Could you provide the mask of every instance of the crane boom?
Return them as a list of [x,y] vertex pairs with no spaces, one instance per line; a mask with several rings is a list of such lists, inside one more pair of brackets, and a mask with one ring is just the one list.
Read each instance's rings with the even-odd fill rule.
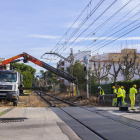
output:
[[59,76],[60,76],[65,79],[77,85],[78,83],[78,79],[75,77],[61,70],[57,69],[46,63],[37,59],[34,57],[24,52],[23,53],[8,59],[3,61],[1,65],[0,64],[0,68],[6,67],[4,66],[9,63],[10,63],[16,59],[21,57],[25,58],[23,60],[24,63],[28,63],[26,62],[30,61],[41,67],[42,67],[54,73]]

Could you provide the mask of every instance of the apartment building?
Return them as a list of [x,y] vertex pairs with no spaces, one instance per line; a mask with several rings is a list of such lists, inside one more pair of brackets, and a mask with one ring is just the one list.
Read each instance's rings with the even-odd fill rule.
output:
[[134,56],[134,51],[136,53],[137,57],[137,58],[136,62],[140,62],[140,54],[139,52],[138,54],[136,49],[123,49],[123,51],[122,49],[120,53],[109,53],[97,54],[94,56],[94,60],[100,60],[100,61],[104,60],[108,60],[113,61],[111,60],[116,61],[118,61],[119,59],[122,60],[128,53],[129,55],[129,59],[133,58]]
[[[73,54],[74,59],[73,63],[75,63],[77,60],[82,61],[83,60],[85,55],[90,55],[88,56],[92,57],[92,52],[90,51],[81,51],[79,50],[78,52]],[[66,61],[67,60],[60,59],[60,60],[57,64],[57,69],[60,69],[65,71],[66,73],[67,71],[67,67],[71,66],[70,65],[70,62]],[[68,81],[65,79],[59,76],[58,77],[59,83],[67,85],[70,85],[69,81]],[[69,56],[66,58],[70,60],[70,56]]]
[[[97,54],[92,58],[94,62],[100,62],[102,67],[104,64],[105,63],[110,64],[108,63],[112,63],[112,61],[115,61],[115,66],[116,70],[117,70],[119,66],[118,65],[117,60],[118,62],[120,58],[121,61],[127,54],[129,55],[128,59],[131,60],[129,59],[134,59],[134,52],[135,52],[137,57],[136,61],[137,62],[135,63],[140,62],[140,53],[138,53],[136,49],[124,49],[119,53],[109,53]],[[119,72],[117,79],[117,81],[121,81],[124,80],[124,76],[123,74]],[[111,81],[113,77],[109,74],[108,77],[109,81],[108,79],[108,82],[112,82]],[[132,80],[136,79],[139,79],[139,76],[134,74],[134,78],[133,76]],[[110,73],[114,74],[114,71],[113,66],[111,66]],[[103,80],[102,79],[102,84],[107,83],[107,81]],[[91,64],[93,68],[91,69],[94,69],[93,63],[91,63]]]

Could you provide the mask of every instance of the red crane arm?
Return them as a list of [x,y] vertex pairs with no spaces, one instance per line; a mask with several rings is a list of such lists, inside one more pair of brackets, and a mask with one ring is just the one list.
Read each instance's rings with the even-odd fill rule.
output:
[[77,78],[61,70],[55,68],[50,65],[49,65],[46,63],[35,58],[28,54],[24,52],[23,53],[8,59],[3,61],[1,65],[0,64],[0,69],[4,67],[5,67],[6,64],[10,63],[16,59],[21,57],[25,58],[23,60],[24,63],[27,63],[29,61],[33,62],[34,64],[39,65],[39,66],[44,68],[56,74],[57,75],[58,75],[73,83],[78,84],[78,82]]
[[1,65],[2,66],[4,66],[9,63],[18,58],[23,57],[23,54],[19,54],[19,55],[13,57],[3,61]]
[[24,52],[23,53],[24,61],[28,60],[42,67],[42,62],[39,60],[28,54]]

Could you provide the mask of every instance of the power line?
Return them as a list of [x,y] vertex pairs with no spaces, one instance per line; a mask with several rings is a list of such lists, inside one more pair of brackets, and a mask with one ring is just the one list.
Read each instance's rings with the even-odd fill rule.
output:
[[92,0],[88,3],[88,4],[80,14],[76,19],[73,24],[72,24],[64,35],[56,45],[52,50],[52,52],[54,48],[57,47],[57,46],[65,36],[65,34],[66,36],[69,31],[77,21],[87,8],[90,3],[91,5]]
[[[119,13],[124,7],[127,6],[132,0],[129,1],[128,3],[127,3],[116,12],[109,18],[93,31],[86,37],[80,41],[80,42],[76,44],[74,47],[78,45],[80,43],[88,37],[89,40],[89,36],[91,37],[91,36],[93,36],[93,34],[95,34],[99,29],[102,29],[100,28],[101,26],[104,26],[109,20],[111,20],[116,14]],[[92,34],[92,35],[91,35]],[[81,45],[80,46],[81,46]]]
[[[72,25],[52,50],[53,51],[53,49],[58,46],[62,39],[67,35],[68,32],[76,22],[79,18],[89,6],[90,5],[90,10],[91,12],[87,15],[87,17],[81,22],[81,24],[77,27],[78,28],[78,30],[75,30],[75,34],[96,10],[99,8],[100,5],[106,0],[100,0],[100,2],[95,6],[95,8],[91,11],[91,2],[93,1],[91,0],[87,6],[86,7],[78,17]],[[65,45],[66,45],[66,41],[65,41]],[[60,50],[64,47],[61,48]],[[58,48],[55,50],[56,51]],[[74,32],[73,32],[74,33]],[[74,35],[74,34],[73,34]],[[58,58],[58,57],[57,57]],[[51,62],[51,61],[50,62]]]
[[[139,20],[140,20],[140,18],[138,18],[138,19],[132,22],[126,26],[117,31],[104,39],[99,42],[98,42],[95,44],[93,45],[96,45],[104,41],[105,40],[106,40],[117,33],[124,29],[133,24]],[[90,47],[88,48],[87,47],[93,43],[94,43],[94,41],[92,42],[88,45],[86,47],[87,49],[92,48]]]
[[[133,29],[119,37],[112,41],[97,49],[92,52],[94,52],[102,48],[115,41],[126,35],[135,30],[139,28],[140,28],[140,26],[137,26],[137,27]],[[140,23],[139,22],[139,24],[140,24]]]
[[93,21],[80,35],[77,36],[79,37],[77,37],[70,43],[68,47],[80,37],[84,32],[96,22],[108,9],[118,0],[115,0],[103,13],[97,18],[95,18],[97,19]]
[[[95,48],[96,50],[92,51],[94,52],[110,44],[111,43],[121,38],[122,37],[137,29],[137,28],[139,28],[140,26],[137,26],[137,25],[139,25],[140,23],[138,23],[137,25],[133,26],[134,27],[137,26],[136,28],[132,29],[132,27],[130,28],[128,28],[133,30],[128,31],[128,29],[122,33],[118,35],[119,37],[116,36],[117,38],[111,41],[112,41],[104,45],[103,45],[104,43],[106,43],[105,41],[103,44],[100,45]],[[92,45],[90,48],[93,47]],[[81,57],[77,59],[80,59]],[[125,32],[127,32],[126,34]],[[123,33],[125,33],[124,35]],[[123,34],[122,36],[121,34]],[[102,46],[100,47],[100,46]],[[128,32],[127,31],[128,31]],[[102,45],[103,45],[103,46]],[[97,48],[97,49],[96,48]]]
[[[111,32],[112,31],[125,23],[140,13],[139,11],[138,13],[137,13],[123,22],[117,26],[115,28],[114,26],[119,22],[125,17],[128,15],[129,14],[127,14],[116,23],[112,26],[99,37],[96,39],[94,39],[96,40],[92,42],[92,43],[98,40],[102,37],[104,36],[102,35],[105,35]],[[133,11],[137,6],[134,8],[134,9],[129,12],[129,13]],[[113,29],[110,28],[114,27]],[[93,36],[92,34],[90,37]],[[86,37],[82,40],[83,41]],[[78,43],[74,46],[75,47]],[[139,3],[138,7],[140,5]],[[89,36],[91,33],[88,35]],[[81,46],[83,43],[80,45]],[[89,39],[88,37],[87,39]],[[108,32],[107,33],[107,31],[108,31]],[[80,40],[80,42],[81,42],[81,41]],[[84,48],[84,47],[83,46],[83,48]],[[82,50],[83,50],[83,49],[82,48]]]
[[59,51],[63,50],[62,49],[68,42],[79,30],[89,18],[100,6],[105,0],[101,0],[96,6],[88,15],[79,25],[69,37],[63,44],[64,44]]

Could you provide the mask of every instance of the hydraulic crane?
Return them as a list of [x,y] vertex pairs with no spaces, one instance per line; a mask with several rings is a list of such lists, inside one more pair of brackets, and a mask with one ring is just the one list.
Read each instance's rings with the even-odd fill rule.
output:
[[21,61],[21,60],[17,58],[23,57],[23,62],[26,63],[29,61],[30,61],[41,67],[42,67],[54,73],[59,76],[60,76],[65,79],[77,85],[78,85],[78,79],[75,77],[61,70],[55,68],[44,62],[39,60],[28,54],[24,52],[23,53],[8,59],[3,61],[1,65],[0,64],[0,69],[2,69],[6,67],[6,64],[16,62]]

